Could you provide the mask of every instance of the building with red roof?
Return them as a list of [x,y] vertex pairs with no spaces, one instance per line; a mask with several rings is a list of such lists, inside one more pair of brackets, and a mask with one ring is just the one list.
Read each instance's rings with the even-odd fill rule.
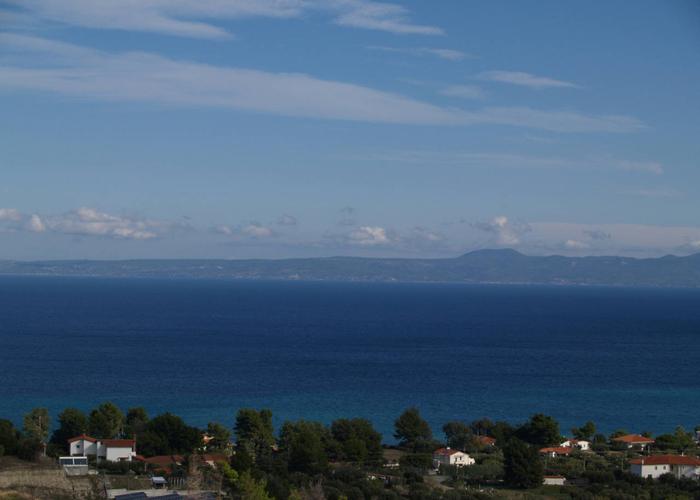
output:
[[643,457],[630,460],[630,473],[639,477],[655,479],[665,474],[671,474],[677,478],[687,478],[698,479],[700,476],[700,461],[697,457],[680,455],[650,455],[652,456]]
[[83,434],[72,438],[68,440],[71,456],[83,456],[87,457],[92,456],[99,460],[101,459],[109,461],[132,461],[136,455],[136,443],[134,439],[97,439],[87,435]]
[[635,448],[644,449],[655,442],[655,440],[651,438],[637,434],[629,434],[627,435],[619,436],[612,439],[613,442],[620,443],[626,445],[628,449]]
[[460,467],[472,465],[476,462],[466,453],[447,447],[445,448],[439,448],[433,452],[433,464],[436,469],[443,465],[448,465]]
[[571,454],[574,450],[573,448],[560,446],[561,447],[546,447],[539,450],[540,454],[549,456],[553,458],[561,456],[567,456]]

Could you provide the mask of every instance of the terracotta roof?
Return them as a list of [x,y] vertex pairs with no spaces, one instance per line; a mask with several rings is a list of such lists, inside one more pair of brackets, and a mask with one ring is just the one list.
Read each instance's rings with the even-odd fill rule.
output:
[[168,465],[173,464],[180,463],[184,462],[184,457],[180,455],[165,455],[161,456],[157,456],[149,457],[142,460],[147,463],[155,465]]
[[650,438],[637,434],[628,434],[630,435],[625,435],[617,437],[612,439],[614,441],[627,443],[634,444],[638,444],[655,443],[654,439]]
[[68,443],[74,442],[80,440],[84,440],[92,442],[97,442],[97,439],[91,437],[84,434],[81,434],[81,435],[68,439]]
[[454,454],[459,453],[459,450],[457,450],[449,448],[441,448],[436,450],[432,453],[435,455],[439,455],[450,456]]
[[559,455],[569,455],[574,450],[570,447],[547,447],[539,450],[541,454],[542,453],[553,453]]
[[133,447],[135,444],[135,440],[131,439],[103,439],[105,440],[100,440],[105,446],[110,447]]
[[495,445],[496,441],[496,439],[492,437],[488,436],[477,436],[476,438],[478,442],[484,445]]
[[700,467],[700,461],[697,457],[678,455],[654,455],[646,457],[640,458],[630,460],[630,464],[653,465],[687,465]]
[[228,457],[224,454],[204,454],[203,457],[204,461],[209,462],[226,462],[228,461]]

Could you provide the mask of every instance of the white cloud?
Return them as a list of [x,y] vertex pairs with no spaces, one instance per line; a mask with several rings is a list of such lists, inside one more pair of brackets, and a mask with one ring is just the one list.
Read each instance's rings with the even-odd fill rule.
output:
[[283,214],[277,218],[277,224],[281,226],[295,226],[299,223],[298,222],[297,218],[291,215],[285,214]]
[[369,246],[386,245],[391,243],[395,240],[389,234],[385,228],[377,226],[361,226],[349,232],[345,237],[345,242],[351,245]]
[[232,237],[235,239],[264,239],[272,237],[276,235],[272,229],[257,222],[250,222],[239,226],[219,225],[212,228],[212,232]]
[[551,78],[538,76],[524,72],[504,71],[489,71],[481,73],[476,77],[482,80],[524,86],[535,89],[552,88],[578,88],[579,86],[571,82],[564,81]]
[[128,217],[117,216],[86,207],[82,207],[74,211],[58,216],[46,217],[42,224],[52,231],[67,234],[110,237],[124,239],[145,240],[155,238],[159,235],[156,231],[160,225],[154,222],[143,219],[139,219]]
[[246,236],[254,238],[266,238],[270,237],[274,235],[273,231],[269,228],[258,223],[251,223],[241,228],[241,233]]
[[17,222],[22,219],[22,215],[17,209],[7,208],[0,208],[0,221],[8,221]]
[[29,231],[38,233],[46,231],[46,226],[40,216],[36,214],[32,214],[29,218],[27,223],[27,227]]
[[590,245],[584,242],[577,240],[571,239],[569,239],[565,241],[563,246],[567,249],[574,250],[581,250],[590,248]]
[[204,38],[226,38],[232,35],[214,22],[223,20],[256,17],[279,18],[297,18],[312,12],[328,13],[336,24],[401,34],[435,35],[443,33],[440,28],[416,24],[411,21],[408,10],[400,5],[369,0],[99,0],[9,0],[15,4],[40,19],[66,24],[99,29],[113,29],[152,32],[177,36]]
[[318,3],[339,10],[340,14],[336,17],[335,22],[340,25],[391,32],[395,34],[438,35],[444,34],[443,29],[433,26],[415,24],[410,21],[407,9],[401,5],[364,0],[332,0],[326,3],[322,1]]
[[454,97],[468,99],[482,99],[484,96],[484,92],[480,87],[472,85],[451,85],[440,90],[440,94],[450,97]]
[[404,48],[385,46],[367,46],[368,49],[386,52],[406,54],[416,56],[432,56],[440,59],[452,61],[459,61],[471,56],[463,52],[457,50],[444,48],[416,47],[410,48]]
[[354,84],[319,79],[305,74],[277,73],[172,60],[153,54],[136,52],[113,54],[44,39],[10,34],[0,34],[0,44],[15,50],[16,64],[0,65],[0,87],[56,92],[81,98],[121,101],[142,101],[182,106],[200,106],[237,109],[288,116],[387,123],[458,126],[485,124],[530,127],[561,132],[632,132],[644,127],[637,119],[621,116],[591,116],[565,111],[548,111],[525,108],[486,108],[472,111],[443,107]]
[[508,217],[502,215],[494,217],[490,222],[480,222],[473,225],[476,228],[489,233],[493,235],[492,243],[501,246],[518,246],[521,242],[521,235],[530,231],[529,225],[521,222],[511,222]]
[[37,233],[49,232],[63,234],[137,240],[146,240],[158,237],[160,233],[174,229],[174,225],[142,218],[112,215],[89,207],[82,207],[75,210],[57,215],[24,214],[13,209],[0,209],[0,214],[5,210],[7,215],[2,220],[11,222],[9,229],[15,231],[25,231]]

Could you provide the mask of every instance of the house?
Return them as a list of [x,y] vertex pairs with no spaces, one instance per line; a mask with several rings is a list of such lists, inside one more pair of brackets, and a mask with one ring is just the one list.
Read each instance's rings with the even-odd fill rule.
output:
[[677,478],[687,478],[698,479],[700,476],[700,460],[696,457],[677,455],[654,455],[630,460],[630,473],[639,477],[656,479],[664,474],[671,474]]
[[115,462],[122,461],[132,461],[136,455],[135,444],[135,440],[131,439],[97,439],[83,434],[72,438],[68,440],[71,456],[95,456],[97,460],[102,459]]
[[562,447],[549,447],[543,448],[538,451],[542,454],[553,458],[565,456],[569,456],[574,450],[574,449],[570,447],[566,447],[560,446]]
[[543,484],[553,486],[562,486],[566,485],[566,479],[564,476],[556,475],[545,475],[543,478]]
[[642,450],[646,448],[651,444],[655,443],[654,439],[637,434],[630,434],[617,437],[612,439],[613,442],[620,443],[624,445],[629,449],[638,448]]
[[582,451],[586,451],[590,450],[590,442],[585,440],[579,440],[571,438],[561,443],[559,447],[566,447],[575,448]]
[[496,440],[495,438],[488,436],[476,436],[476,441],[481,445],[486,447],[487,446],[495,446]]
[[450,465],[460,467],[472,465],[475,463],[475,460],[465,453],[458,450],[455,450],[448,447],[438,449],[433,452],[433,464],[436,469],[443,465]]

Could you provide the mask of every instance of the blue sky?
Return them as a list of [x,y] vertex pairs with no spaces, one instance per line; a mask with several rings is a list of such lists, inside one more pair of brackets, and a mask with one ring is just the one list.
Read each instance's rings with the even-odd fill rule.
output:
[[5,0],[0,9],[0,259],[205,257],[228,258],[346,255],[425,257],[454,255],[485,247],[511,247],[532,254],[651,256],[700,252],[700,143],[700,4],[694,1],[518,2],[493,1],[379,2],[369,0]]

